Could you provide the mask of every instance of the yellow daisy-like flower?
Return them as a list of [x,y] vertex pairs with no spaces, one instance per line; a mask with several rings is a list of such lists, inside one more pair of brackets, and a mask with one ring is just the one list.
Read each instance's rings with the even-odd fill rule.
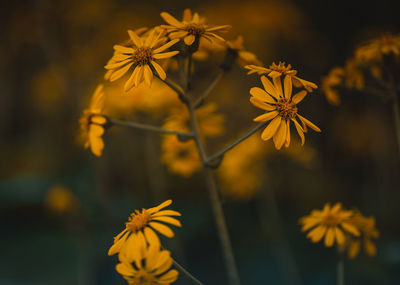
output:
[[114,45],[114,49],[115,51],[113,56],[105,67],[107,69],[111,71],[105,75],[112,82],[120,78],[133,66],[133,71],[131,75],[124,85],[124,90],[127,91],[143,82],[150,86],[152,82],[154,71],[163,81],[166,77],[166,73],[163,69],[155,60],[169,58],[179,53],[178,51],[163,52],[180,40],[173,40],[160,46],[160,36],[164,33],[153,28],[148,35],[138,36],[134,31],[128,30],[129,37],[132,42],[131,46]]
[[326,247],[331,247],[336,241],[339,246],[343,246],[346,241],[346,235],[360,236],[360,232],[351,219],[354,215],[353,211],[346,210],[342,209],[341,203],[337,203],[332,208],[328,202],[322,210],[313,210],[309,216],[301,217],[300,222],[302,225],[302,232],[312,229],[306,236],[314,243],[318,243],[325,235],[324,243]]
[[356,50],[355,57],[357,61],[366,62],[377,62],[382,61],[384,55],[388,55],[392,54],[396,56],[396,57],[400,55],[400,35],[395,35],[387,34],[372,40],[365,44],[361,46]]
[[167,285],[176,281],[178,277],[178,271],[174,269],[170,269],[173,263],[173,261],[168,250],[160,250],[160,247],[154,244],[150,244],[150,246],[139,249],[140,254],[134,260],[130,260],[123,257],[119,260],[122,261],[116,267],[117,272],[122,275],[125,280],[131,285]]
[[250,52],[246,51],[243,45],[244,40],[242,36],[238,36],[234,41],[226,41],[226,45],[229,51],[230,51],[234,52],[237,58],[238,63],[242,66],[244,67],[248,65],[261,65],[262,63],[257,59],[256,55]]
[[79,121],[81,129],[81,136],[84,142],[85,149],[90,147],[93,154],[99,157],[102,155],[102,151],[104,148],[104,143],[102,137],[104,133],[104,126],[106,123],[106,119],[101,115],[103,111],[104,107],[104,103],[105,97],[103,90],[103,85],[99,85],[96,89],[94,93],[90,103],[89,108],[84,110],[82,115]]
[[348,256],[351,260],[359,254],[361,245],[363,244],[365,253],[370,256],[375,256],[377,251],[376,247],[372,241],[372,239],[377,239],[379,236],[379,231],[375,227],[375,217],[364,217],[361,213],[357,212],[355,216],[351,220],[354,225],[358,228],[361,233],[359,237],[349,236],[348,240],[347,249]]
[[174,236],[174,232],[167,226],[164,223],[170,224],[176,226],[181,227],[181,223],[176,219],[170,216],[182,216],[179,212],[171,210],[161,210],[172,203],[172,200],[167,200],[158,206],[153,208],[138,210],[131,214],[128,220],[125,224],[126,226],[124,230],[114,238],[114,243],[108,251],[108,255],[113,255],[117,253],[121,255],[126,256],[134,260],[140,252],[138,248],[147,246],[147,243],[154,244],[160,246],[160,241],[158,236],[155,231],[165,236],[170,238]]
[[322,79],[322,91],[323,91],[328,102],[333,105],[338,106],[341,102],[339,93],[336,88],[338,86],[342,84],[343,84],[343,80],[345,75],[345,70],[341,67],[334,67],[329,73],[329,74]]
[[200,18],[199,13],[194,13],[192,17],[191,9],[185,9],[183,14],[183,18],[182,22],[178,21],[175,17],[166,12],[163,12],[159,15],[170,25],[162,25],[160,26],[168,31],[170,39],[183,39],[186,45],[190,46],[197,40],[201,38],[207,39],[211,42],[218,40],[224,42],[225,40],[214,32],[224,32],[228,31],[232,27],[229,25],[215,26],[211,26],[204,23],[204,19]]
[[[253,105],[268,112],[253,119],[256,122],[266,122],[272,120],[264,130],[262,133],[261,138],[266,141],[273,138],[276,149],[280,150],[282,146],[289,147],[291,138],[290,135],[290,120],[294,123],[296,129],[301,139],[303,145],[304,145],[305,139],[304,133],[307,132],[307,126],[314,130],[314,131],[321,132],[319,128],[307,119],[298,114],[297,104],[303,100],[307,93],[304,89],[297,93],[292,97],[292,81],[290,76],[286,76],[284,79],[284,93],[282,90],[281,77],[275,77],[273,83],[264,76],[262,76],[261,81],[264,87],[265,91],[257,86],[250,89],[251,96],[250,101]],[[302,125],[297,122],[298,118]]]
[[293,69],[290,64],[286,65],[285,62],[279,62],[279,64],[272,63],[269,68],[261,67],[263,66],[249,65],[244,67],[249,70],[248,74],[258,73],[259,75],[266,74],[273,79],[279,77],[290,76],[293,85],[298,88],[303,87],[309,92],[311,92],[319,87],[316,84],[309,81],[307,81],[296,76],[298,71]]

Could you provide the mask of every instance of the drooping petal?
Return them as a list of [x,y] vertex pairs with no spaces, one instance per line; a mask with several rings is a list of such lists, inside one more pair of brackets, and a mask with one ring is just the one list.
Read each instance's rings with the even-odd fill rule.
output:
[[154,244],[158,246],[159,248],[160,244],[160,241],[157,234],[154,231],[154,230],[149,227],[145,227],[144,232],[145,237],[148,243],[150,244]]
[[320,241],[324,235],[328,227],[321,225],[315,228],[307,234],[307,238],[308,236],[311,240],[311,241],[315,243]]
[[284,95],[287,100],[290,100],[292,92],[292,83],[291,76],[286,75],[284,79],[284,93],[285,93]]
[[144,66],[144,76],[146,84],[150,87],[152,82],[153,77],[153,73],[151,69],[148,65],[144,65],[143,68]]
[[314,124],[307,119],[298,114],[297,115],[303,123],[315,131],[320,132],[322,131]]
[[166,79],[166,74],[162,67],[157,63],[155,61],[151,61],[152,66],[153,66],[161,79],[164,80]]
[[137,66],[138,70],[137,74],[135,78],[135,84],[134,84],[137,88],[142,81],[143,81],[144,71],[144,66]]
[[266,141],[267,140],[274,136],[277,130],[280,125],[281,121],[281,117],[277,116],[271,122],[265,129],[262,133],[261,138]]
[[286,121],[286,135],[285,146],[286,148],[289,147],[291,139],[290,132],[290,121],[288,118]]
[[324,242],[326,247],[331,247],[333,245],[335,238],[335,232],[333,227],[329,227],[326,233],[325,238],[325,242]]
[[184,40],[185,44],[189,46],[193,44],[195,40],[195,36],[191,34],[190,34],[188,35],[184,38]]
[[150,222],[149,225],[150,226],[160,233],[167,237],[172,238],[174,235],[173,231],[168,227],[162,224],[155,222]]
[[124,91],[127,92],[134,86],[136,77],[137,77],[140,66],[136,66],[134,70],[128,80],[125,82],[124,87]]
[[110,82],[113,82],[122,77],[130,68],[133,64],[133,63],[134,62],[130,63],[121,68],[121,69],[114,71],[110,78]]
[[343,245],[345,244],[346,240],[345,236],[343,232],[340,228],[336,227],[335,228],[335,234],[337,243],[342,246]]
[[293,96],[292,101],[295,104],[297,104],[301,102],[307,94],[307,91],[303,90],[297,93]]
[[277,150],[280,150],[286,140],[286,133],[287,135],[286,126],[287,126],[286,121],[285,119],[282,119],[280,125],[273,138],[274,143]]

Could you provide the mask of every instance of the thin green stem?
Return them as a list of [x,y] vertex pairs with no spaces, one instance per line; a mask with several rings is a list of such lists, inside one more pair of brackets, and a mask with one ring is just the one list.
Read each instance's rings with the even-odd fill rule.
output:
[[237,145],[242,142],[248,138],[253,134],[263,127],[268,123],[266,122],[261,122],[259,124],[244,135],[226,147],[220,151],[209,157],[208,157],[205,162],[207,166],[208,165],[213,161],[220,158],[227,152],[233,148]]
[[224,71],[221,67],[218,72],[208,86],[197,99],[194,103],[194,108],[196,108],[198,107],[202,104],[204,100],[210,93],[223,76],[225,72]]
[[187,95],[188,92],[190,88],[191,90],[191,78],[192,60],[192,52],[189,52],[188,59],[186,74],[185,91]]
[[337,285],[343,285],[345,284],[344,279],[344,263],[343,258],[340,258],[340,259],[337,265]]
[[113,119],[107,118],[109,122],[113,125],[124,126],[122,127],[127,127],[149,131],[162,133],[165,134],[172,134],[177,135],[183,137],[187,137],[191,138],[193,137],[193,133],[178,132],[178,131],[169,130],[162,128],[150,125],[133,122],[120,121],[120,120]]
[[189,101],[188,108],[190,117],[190,121],[194,135],[194,137],[202,164],[205,177],[209,191],[212,206],[220,240],[223,248],[223,254],[228,273],[230,284],[235,285],[240,285],[240,281],[231,243],[222,208],[222,204],[220,199],[215,177],[213,172],[206,164],[206,154],[204,146],[201,139],[197,119],[195,115],[195,110],[193,104]]
[[183,273],[187,276],[195,283],[199,285],[203,285],[204,284],[200,281],[189,272],[182,266],[173,258],[171,257],[172,260],[175,267],[177,268]]
[[172,81],[167,78],[163,80],[156,74],[154,74],[157,78],[163,82],[174,91],[178,94],[179,99],[184,102],[188,101],[186,99],[186,98],[185,94],[181,86],[180,86],[176,83]]

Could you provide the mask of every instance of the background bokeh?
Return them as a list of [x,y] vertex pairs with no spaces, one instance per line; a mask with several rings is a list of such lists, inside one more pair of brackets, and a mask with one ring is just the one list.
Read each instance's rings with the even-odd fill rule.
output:
[[[124,280],[113,270],[118,258],[106,255],[114,235],[120,232],[129,213],[136,208],[147,208],[171,197],[174,201],[172,208],[182,213],[182,228],[176,230],[176,239],[164,241],[176,258],[205,284],[226,284],[225,272],[208,197],[201,172],[187,179],[170,173],[160,160],[160,135],[139,130],[112,128],[105,136],[105,151],[99,159],[83,149],[76,138],[79,130],[78,120],[97,84],[102,81],[105,64],[112,54],[112,45],[126,39],[126,30],[161,24],[160,11],[167,11],[179,17],[185,7],[200,12],[211,23],[232,25],[233,29],[226,37],[244,36],[246,48],[255,53],[266,64],[281,60],[292,64],[302,77],[320,85],[321,78],[334,66],[343,65],[358,44],[383,32],[399,32],[400,19],[392,1],[361,2],[357,1],[195,1],[71,0],[67,1],[28,0],[24,1],[3,1],[0,5],[1,36],[0,47],[0,225],[1,229],[0,284],[124,284]],[[322,129],[322,134],[310,133],[307,137],[306,147],[302,149],[295,142],[289,151],[274,151],[271,140],[263,143],[262,156],[250,152],[255,164],[262,165],[255,191],[244,195],[235,195],[221,175],[221,189],[227,221],[243,284],[335,284],[336,253],[334,248],[328,249],[321,244],[311,244],[300,231],[297,219],[328,202],[342,201],[346,208],[358,207],[366,216],[375,215],[381,236],[377,243],[378,255],[374,258],[362,256],[344,263],[347,284],[397,284],[400,277],[399,176],[400,170],[390,106],[372,97],[361,94],[345,94],[339,107],[330,106],[318,90],[304,100],[301,111]],[[219,103],[219,108],[226,116],[226,135],[211,140],[210,153],[239,136],[253,125],[252,120],[259,112],[248,103],[250,87],[260,85],[256,76],[246,76],[245,70],[237,66],[221,80],[210,97]],[[214,59],[196,69],[200,87],[209,81],[219,62]],[[133,116],[137,121],[163,124],[163,114],[161,109],[151,116],[144,112]],[[176,284],[191,284],[182,274]],[[115,115],[126,119],[130,110]],[[239,171],[236,178],[246,181]]]

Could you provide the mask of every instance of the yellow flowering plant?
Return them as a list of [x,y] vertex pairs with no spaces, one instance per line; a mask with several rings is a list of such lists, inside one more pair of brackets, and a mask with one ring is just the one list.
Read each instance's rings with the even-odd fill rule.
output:
[[[162,160],[172,172],[187,177],[202,169],[209,193],[228,277],[230,284],[239,285],[240,280],[218,190],[215,171],[230,151],[261,129],[265,128],[257,142],[253,139],[246,153],[255,159],[265,144],[262,140],[272,139],[277,150],[290,146],[291,139],[290,122],[294,124],[303,146],[305,142],[304,133],[308,132],[308,128],[321,132],[318,127],[298,113],[297,105],[311,92],[317,88],[316,84],[298,77],[296,70],[282,62],[264,68],[257,56],[244,48],[244,41],[242,35],[229,42],[218,34],[230,30],[230,25],[210,25],[198,14],[186,8],[181,22],[167,12],[161,12],[161,18],[167,23],[148,29],[128,30],[129,39],[121,44],[114,45],[114,53],[105,66],[106,72],[105,79],[113,83],[126,75],[122,89],[129,96],[140,96],[131,91],[146,85],[146,90],[143,96],[149,97],[149,102],[157,97],[153,94],[163,94],[159,89],[159,83],[163,84],[176,94],[177,103],[161,105],[156,102],[146,106],[165,106],[167,117],[164,124],[159,126],[124,120],[119,120],[103,113],[103,106],[90,108],[84,126],[95,126],[89,145],[93,145],[96,155],[100,156],[104,145],[99,143],[98,138],[104,133],[104,123],[109,127],[118,126],[139,129],[163,134],[162,143]],[[168,200],[158,206],[147,209],[137,210],[130,216],[123,231],[114,238],[114,242],[108,251],[109,255],[117,254],[120,262],[116,270],[131,284],[170,284],[176,280],[178,272],[169,269],[171,265],[170,253],[161,246],[160,235],[170,238],[174,236],[171,225],[180,227],[182,223],[176,218],[181,213],[171,210],[163,210],[173,202]],[[230,71],[235,63],[259,75],[264,88],[254,87],[250,88],[250,103],[266,112],[253,120],[259,123],[228,145],[211,155],[207,153],[206,139],[221,136],[225,131],[226,116],[218,113],[218,104],[208,101],[211,92],[224,75]],[[210,42],[209,49],[224,53],[217,71],[204,89],[193,88],[194,75],[197,70],[193,58],[204,42]],[[202,284],[176,262],[172,263],[197,283]],[[143,100],[139,98],[133,104],[140,105]],[[228,159],[227,165],[236,164]],[[225,170],[228,176],[233,172]],[[258,178],[253,176],[254,182]]]

